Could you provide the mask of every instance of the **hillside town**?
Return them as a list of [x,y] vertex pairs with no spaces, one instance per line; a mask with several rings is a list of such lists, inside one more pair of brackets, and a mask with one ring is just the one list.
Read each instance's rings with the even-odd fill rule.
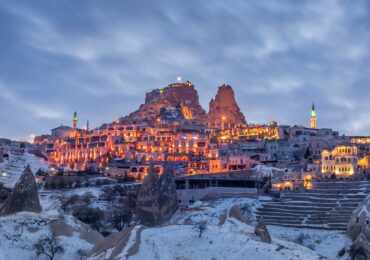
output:
[[[90,259],[115,259],[110,250],[116,250],[114,243],[102,251],[100,243],[107,243],[104,236],[109,240],[119,226],[118,235],[131,236],[142,229],[124,229],[139,224],[150,227],[171,223],[197,223],[199,229],[209,221],[199,222],[184,212],[203,209],[205,203],[230,202],[228,215],[248,224],[258,223],[255,232],[264,243],[271,243],[271,237],[266,227],[298,228],[304,230],[322,230],[343,240],[342,232],[346,230],[355,246],[359,247],[358,238],[365,239],[359,234],[367,234],[369,218],[359,207],[366,207],[367,195],[370,188],[369,174],[370,136],[346,136],[332,129],[320,128],[315,103],[307,114],[307,126],[297,126],[281,125],[274,121],[261,125],[248,122],[236,103],[233,88],[228,85],[220,85],[207,113],[200,105],[197,92],[191,81],[173,83],[161,89],[156,89],[146,94],[145,101],[135,112],[93,129],[89,129],[89,121],[84,128],[79,127],[78,114],[74,111],[71,127],[66,124],[52,129],[50,134],[35,136],[33,143],[0,139],[0,154],[2,215],[7,216],[21,211],[42,212],[54,235],[61,231],[60,237],[68,230],[80,230],[73,217],[90,226],[91,231],[85,228],[83,232],[93,232],[96,241],[86,241],[96,246],[83,254]],[[55,219],[55,211],[72,214],[70,222]],[[218,221],[222,221],[224,210],[220,209]],[[85,214],[93,216],[99,220],[89,220]],[[349,253],[343,244],[343,255]],[[44,202],[47,206],[46,214],[42,206]],[[281,236],[282,230],[278,230],[275,236]],[[27,191],[27,199],[21,193]]]
[[[210,103],[209,112],[205,112],[200,106],[197,92],[193,84],[188,82],[174,83],[162,89],[156,89],[146,94],[145,103],[136,111],[125,117],[119,118],[113,122],[104,124],[94,129],[89,129],[89,123],[80,129],[76,111],[70,126],[62,125],[51,130],[51,133],[34,137],[34,144],[48,160],[54,172],[62,171],[66,174],[88,170],[98,172],[103,176],[114,177],[128,176],[142,179],[146,175],[148,167],[152,164],[160,175],[167,164],[173,165],[177,175],[220,174],[220,173],[249,172],[254,168],[264,166],[282,169],[281,177],[273,180],[272,188],[293,190],[301,187],[304,180],[321,179],[366,180],[368,175],[370,152],[370,137],[362,136],[345,136],[332,129],[318,128],[315,103],[307,114],[307,126],[297,126],[279,125],[275,120],[260,126],[246,121],[235,100],[233,89],[227,85],[220,86],[215,97]],[[306,188],[313,188],[306,182]]]
[[311,0],[307,1],[278,0],[260,1],[246,0],[188,1],[31,1],[2,1],[0,8],[0,260],[316,260],[370,260],[370,127],[369,92],[370,1]]

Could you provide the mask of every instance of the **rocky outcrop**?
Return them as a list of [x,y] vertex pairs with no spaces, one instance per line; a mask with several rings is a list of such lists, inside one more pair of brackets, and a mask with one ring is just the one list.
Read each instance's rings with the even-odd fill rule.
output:
[[54,236],[65,236],[69,237],[73,236],[73,232],[74,230],[71,226],[64,222],[60,220],[58,220],[51,223],[50,222],[49,228],[51,232]]
[[159,190],[158,183],[159,179],[158,175],[153,166],[151,166],[148,170],[147,176],[145,178],[139,190],[136,205],[136,214],[138,218],[142,223],[146,225],[149,223],[157,223],[159,216],[159,209],[158,204]]
[[244,116],[237,104],[235,100],[234,92],[231,86],[227,85],[223,85],[218,88],[217,94],[214,99],[211,100],[209,104],[209,111],[207,114],[207,118],[208,122],[220,124],[224,123],[235,124],[247,124]]
[[356,209],[353,213],[351,218],[347,225],[347,233],[348,235],[351,239],[353,242],[362,232],[369,242],[370,240],[370,194]]
[[264,222],[263,217],[261,216],[255,228],[254,233],[256,235],[260,238],[262,242],[271,244],[269,243],[273,242],[272,241],[271,237]]
[[164,172],[159,178],[153,166],[148,169],[148,174],[142,184],[138,193],[136,208],[136,214],[140,222],[145,225],[150,226],[160,225],[169,220],[178,208],[178,203],[175,183],[173,177],[173,169],[169,167],[166,167]]
[[[88,257],[94,258],[95,257],[102,257],[99,259],[114,259],[123,249],[126,245],[131,235],[131,232],[133,228],[124,228],[123,230],[117,233],[114,233],[110,235],[102,241],[93,247],[91,251],[89,252]],[[107,255],[110,250],[112,252],[108,255]]]
[[176,185],[174,181],[174,170],[175,169],[170,166],[169,166],[165,168],[165,169],[159,180],[159,189],[160,195],[158,200],[158,204],[163,218],[166,219],[170,219],[174,213],[175,213],[178,208],[178,202],[176,189]]
[[[89,253],[86,259],[126,259],[130,256],[138,252],[141,240],[141,232],[146,228],[143,226],[139,226],[132,228],[125,228],[121,231],[117,233],[114,233],[104,239],[93,247]],[[128,244],[131,236],[135,236],[132,239],[134,243]]]
[[249,225],[251,224],[249,220],[244,216],[240,209],[238,205],[234,205],[229,209],[228,216],[236,219],[241,222]]
[[180,107],[180,113],[183,117],[189,119],[202,117],[205,113],[199,102],[199,98],[193,84],[188,81],[183,83],[173,83],[162,89],[156,89],[146,94],[145,103],[141,105],[139,109],[128,116],[127,119],[140,120],[154,120],[160,113],[162,108],[175,110]]
[[370,248],[368,240],[363,233],[360,233],[355,240],[350,248],[349,253],[351,259],[356,260],[366,260],[370,259]]
[[228,211],[220,215],[218,225],[223,225],[226,221],[229,218],[233,218],[243,223],[250,225],[250,221],[245,217],[241,211],[239,206],[237,205],[233,205],[232,207],[227,210]]
[[104,237],[98,232],[94,230],[86,230],[81,233],[80,238],[91,244],[95,245],[99,243],[104,240]]
[[72,226],[68,224],[64,221],[60,219],[50,222],[49,226],[50,232],[55,236],[63,236],[70,237],[74,235],[74,233],[75,233],[79,234],[79,238],[93,245],[95,245],[103,241],[104,237],[98,232],[94,230],[89,229],[85,224],[81,223],[77,223],[77,225]]
[[351,218],[347,225],[347,234],[353,242],[350,248],[349,252],[351,259],[361,260],[370,259],[370,248],[369,244],[370,240],[370,194],[363,201],[356,209],[353,213]]
[[38,191],[36,182],[33,174],[31,170],[29,164],[26,168],[5,202],[2,210],[0,215],[3,216],[25,211],[38,213],[42,211],[38,195]]

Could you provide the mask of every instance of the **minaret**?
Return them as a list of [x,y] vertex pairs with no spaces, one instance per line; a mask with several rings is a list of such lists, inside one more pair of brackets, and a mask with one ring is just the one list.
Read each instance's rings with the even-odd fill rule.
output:
[[75,143],[75,149],[73,161],[74,163],[73,168],[75,169],[77,158],[77,139],[78,135],[77,130],[77,114],[76,109],[73,116],[73,128],[74,138],[76,138]]
[[76,130],[77,128],[77,113],[75,110],[73,118],[73,129]]
[[86,129],[87,133],[89,130],[89,120],[87,120]]
[[314,129],[316,128],[316,118],[317,120],[316,115],[316,111],[314,103],[312,104],[311,117],[311,128]]

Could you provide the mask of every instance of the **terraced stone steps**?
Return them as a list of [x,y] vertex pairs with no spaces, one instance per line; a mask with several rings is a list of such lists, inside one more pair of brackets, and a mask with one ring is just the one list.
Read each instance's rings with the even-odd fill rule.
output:
[[346,182],[339,181],[335,182],[317,182],[313,183],[315,189],[301,192],[296,191],[286,192],[282,192],[280,199],[276,199],[268,201],[261,201],[262,207],[257,209],[257,217],[263,216],[267,225],[275,225],[299,228],[310,228],[334,230],[345,230],[350,217],[355,209],[362,201],[370,191],[370,182],[362,181],[350,181]]

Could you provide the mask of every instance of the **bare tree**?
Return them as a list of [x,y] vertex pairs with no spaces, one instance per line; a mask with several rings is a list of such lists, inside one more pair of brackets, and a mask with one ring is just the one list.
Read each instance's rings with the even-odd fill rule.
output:
[[352,244],[349,250],[349,258],[352,260],[364,260],[369,259],[365,248],[361,245]]
[[126,226],[129,226],[132,220],[132,215],[133,215],[131,210],[124,210],[122,211],[115,211],[113,214],[112,219],[112,223],[113,227],[120,231]]
[[206,229],[206,226],[207,228],[206,222],[202,222],[198,224],[197,229],[199,233],[199,237],[200,239],[203,233]]
[[82,249],[78,249],[76,253],[79,259],[79,260],[83,260],[86,259],[86,258],[88,254],[89,253],[85,251],[87,250]]
[[127,194],[128,206],[131,211],[135,211],[136,207],[137,197],[138,196],[134,194],[130,192]]
[[37,242],[35,243],[33,247],[36,251],[37,256],[43,255],[47,256],[49,260],[53,260],[56,255],[64,253],[64,249],[59,243],[59,241],[55,235],[49,234],[51,235],[45,235],[41,236]]
[[104,214],[101,210],[97,208],[93,208],[85,206],[80,206],[76,208],[75,208],[72,213],[74,217],[85,223],[89,224],[95,229],[99,231],[102,226],[101,222],[103,218]]

